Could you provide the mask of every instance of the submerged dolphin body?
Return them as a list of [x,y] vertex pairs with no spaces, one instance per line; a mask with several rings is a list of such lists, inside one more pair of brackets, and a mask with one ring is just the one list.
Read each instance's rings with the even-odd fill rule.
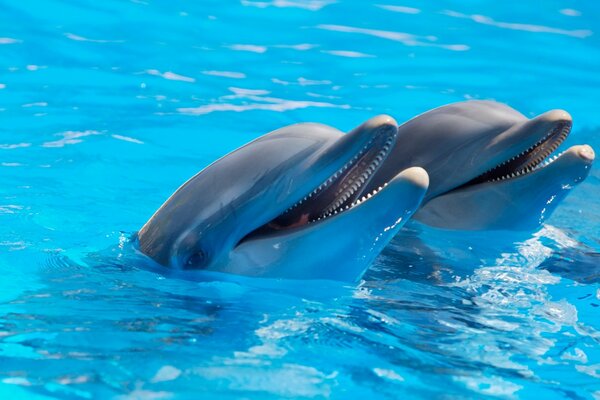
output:
[[430,185],[422,205],[413,218],[432,226],[450,229],[470,230],[497,229],[530,229],[539,226],[554,210],[561,199],[565,197],[574,186],[586,178],[594,158],[594,150],[588,145],[574,146],[556,156],[549,158],[569,134],[572,124],[571,116],[563,110],[551,110],[530,120],[507,105],[490,101],[467,101],[440,107],[419,115],[399,127],[397,141],[388,158],[369,183],[369,189],[377,186],[408,166],[421,166],[429,173]]
[[160,264],[180,270],[208,270],[256,276],[308,279],[317,278],[353,281],[359,278],[371,262],[418,207],[428,187],[428,175],[422,168],[410,168],[395,174],[367,193],[364,189],[390,152],[397,136],[397,124],[391,117],[380,116],[373,118],[347,134],[327,126],[316,124],[301,124],[285,127],[263,136],[216,161],[186,182],[163,204],[137,234],[139,249]]

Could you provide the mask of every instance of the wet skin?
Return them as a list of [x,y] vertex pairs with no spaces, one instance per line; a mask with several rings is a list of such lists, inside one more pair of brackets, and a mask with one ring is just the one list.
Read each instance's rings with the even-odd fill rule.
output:
[[385,160],[397,137],[397,123],[389,116],[379,116],[371,119],[347,134],[320,124],[300,124],[282,128],[258,139],[216,161],[186,182],[166,201],[137,234],[138,248],[159,264],[178,270],[206,270],[256,276],[295,278],[316,278],[355,281],[418,207],[428,187],[428,175],[422,168],[408,168],[395,174],[376,188],[365,190],[372,177]]

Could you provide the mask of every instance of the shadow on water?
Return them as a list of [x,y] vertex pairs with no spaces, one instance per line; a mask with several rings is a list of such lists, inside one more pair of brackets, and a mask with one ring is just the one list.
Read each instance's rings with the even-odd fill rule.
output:
[[476,268],[494,264],[512,254],[518,255],[524,266],[530,265],[527,261],[528,256],[533,258],[536,268],[547,270],[564,278],[584,283],[596,283],[599,279],[600,270],[599,253],[590,246],[571,238],[569,234],[549,225],[545,226],[535,233],[502,231],[494,232],[457,232],[435,229],[416,223],[411,223],[389,244],[372,267],[365,274],[365,280],[384,281],[402,279],[435,284],[449,283],[472,274]]
[[554,274],[585,284],[592,284],[600,282],[600,253],[586,246],[582,246],[577,248],[569,248],[558,251],[540,265],[540,268],[545,269]]

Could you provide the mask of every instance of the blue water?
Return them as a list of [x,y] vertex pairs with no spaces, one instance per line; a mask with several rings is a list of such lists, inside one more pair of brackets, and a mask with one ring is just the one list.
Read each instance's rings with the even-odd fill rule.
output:
[[380,2],[316,0],[168,1],[0,0],[0,273],[0,399],[325,398],[439,398],[600,399],[600,174],[596,167],[538,232],[453,233],[410,223],[357,284],[236,278],[193,281],[171,278],[146,269],[128,256],[128,239],[178,185],[219,156],[275,128],[301,121],[323,122],[347,131],[375,114],[390,113],[400,122],[436,106],[466,99],[496,99],[532,116],[553,108],[567,109],[574,118],[574,130],[565,145],[588,143],[600,149],[600,2],[555,0],[505,3],[491,0]]

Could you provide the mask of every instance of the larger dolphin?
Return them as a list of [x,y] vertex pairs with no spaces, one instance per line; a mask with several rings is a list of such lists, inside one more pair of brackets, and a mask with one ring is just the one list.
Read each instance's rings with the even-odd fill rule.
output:
[[594,150],[588,145],[573,146],[564,152],[551,157],[570,132],[572,124],[571,116],[564,110],[552,110],[530,119],[507,105],[491,101],[466,101],[443,106],[417,116],[399,127],[397,141],[388,158],[369,183],[369,189],[374,188],[408,166],[421,166],[429,173],[430,185],[422,206],[414,216],[417,220],[436,227],[465,230],[496,229],[530,229],[539,226],[552,212],[573,187],[587,177],[594,158]]
[[375,188],[365,192],[366,186],[390,152],[397,135],[397,123],[389,116],[380,116],[373,118],[347,134],[327,126],[316,124],[299,124],[279,129],[256,140],[216,161],[193,177],[177,190],[137,233],[139,249],[160,264],[180,270],[208,270],[256,276],[296,278],[318,278],[355,281],[418,207],[428,187],[428,175],[422,168],[410,168],[394,174]]

